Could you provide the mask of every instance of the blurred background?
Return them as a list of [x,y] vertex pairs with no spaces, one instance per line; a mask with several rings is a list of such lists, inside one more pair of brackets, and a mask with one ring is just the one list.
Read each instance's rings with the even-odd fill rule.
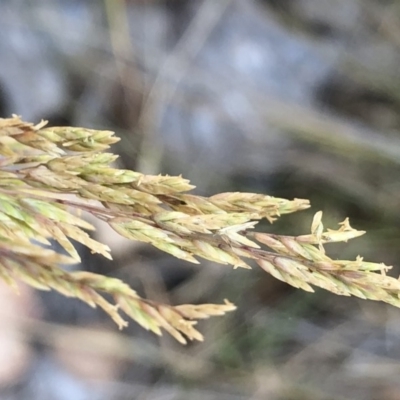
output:
[[[119,166],[151,174],[182,174],[197,186],[196,194],[209,195],[224,191],[262,192],[279,197],[311,199],[312,210],[285,216],[272,226],[263,225],[259,228],[282,234],[308,234],[313,213],[323,209],[325,226],[333,228],[348,215],[354,227],[369,233],[349,244],[326,248],[333,258],[354,259],[359,253],[367,260],[400,266],[400,2],[396,0],[102,0],[38,1],[4,0],[0,2],[0,117],[19,114],[27,121],[49,120],[50,125],[71,125],[113,130],[123,139],[112,149],[120,155]],[[0,400],[132,400],[221,400],[400,400],[400,310],[381,304],[340,297],[318,290],[313,294],[300,292],[258,270],[236,270],[204,261],[195,267],[141,244],[124,241],[99,224],[96,238],[112,246],[114,259],[111,263],[81,251],[84,261],[78,268],[123,278],[142,295],[172,304],[222,301],[226,297],[239,306],[237,312],[201,323],[206,342],[181,346],[165,335],[160,340],[132,323],[121,333],[105,315],[79,302],[51,293],[40,293],[21,286],[19,297],[0,284]]]

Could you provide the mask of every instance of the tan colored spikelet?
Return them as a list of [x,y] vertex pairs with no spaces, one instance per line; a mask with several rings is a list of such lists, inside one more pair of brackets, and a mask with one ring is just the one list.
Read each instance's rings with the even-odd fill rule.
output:
[[[36,125],[22,121],[17,115],[0,120],[0,278],[12,286],[19,279],[40,290],[56,290],[66,296],[75,297],[94,307],[101,307],[122,329],[127,323],[121,315],[121,311],[144,328],[158,335],[166,331],[181,343],[191,340],[203,340],[201,333],[195,328],[197,320],[224,314],[236,309],[231,303],[170,306],[153,302],[142,298],[125,283],[117,279],[82,271],[70,273],[63,270],[59,265],[76,263],[80,258],[70,239],[78,241],[94,252],[111,259],[110,248],[90,237],[86,231],[94,228],[73,211],[84,211],[107,223],[117,232],[128,239],[142,241],[188,262],[199,263],[198,259],[202,258],[237,267],[250,268],[248,262],[253,261],[272,276],[297,288],[310,292],[319,287],[339,295],[350,296],[379,301],[400,307],[400,281],[387,275],[390,268],[383,264],[364,261],[359,255],[354,261],[331,259],[324,249],[330,243],[347,241],[366,233],[351,227],[348,218],[341,222],[337,230],[324,229],[321,211],[317,212],[312,220],[310,233],[296,237],[261,232],[254,230],[259,220],[266,219],[271,223],[283,215],[309,208],[308,200],[301,199],[287,200],[262,194],[233,192],[221,193],[206,198],[189,192],[195,187],[181,176],[149,175],[112,167],[117,155],[101,152],[119,140],[111,131],[66,127],[46,127],[45,120]],[[48,246],[51,240],[57,240],[69,256],[64,256],[42,246]]]

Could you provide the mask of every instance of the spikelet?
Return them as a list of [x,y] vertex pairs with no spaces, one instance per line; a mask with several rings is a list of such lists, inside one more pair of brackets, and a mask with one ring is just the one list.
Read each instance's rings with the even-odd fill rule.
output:
[[[79,262],[79,256],[70,240],[77,240],[94,252],[111,259],[110,248],[90,237],[86,231],[94,228],[73,212],[83,210],[106,222],[117,232],[128,239],[142,241],[189,262],[198,263],[200,258],[247,269],[251,260],[274,277],[300,289],[311,292],[317,286],[337,294],[381,301],[400,307],[400,281],[385,274],[390,268],[383,264],[367,262],[359,256],[353,261],[331,259],[325,252],[325,245],[335,242],[345,242],[366,233],[351,227],[348,218],[341,223],[338,230],[324,229],[321,212],[317,212],[312,221],[310,234],[294,237],[253,231],[259,220],[264,219],[272,222],[282,215],[309,208],[308,200],[298,199],[288,200],[261,194],[233,192],[221,193],[207,198],[188,193],[194,186],[180,176],[151,176],[132,171],[114,168],[111,164],[118,158],[114,154],[103,152],[119,140],[110,132],[82,128],[60,127],[47,128],[44,121],[36,125],[24,122],[17,115],[7,119],[0,119],[0,277],[13,287],[17,278],[40,290],[56,290],[64,295],[77,298],[94,307],[101,307],[122,329],[127,323],[121,315],[120,310],[144,328],[158,335],[166,331],[181,343],[191,340],[203,340],[202,334],[195,329],[197,320],[225,314],[236,309],[232,303],[170,306],[141,298],[130,287],[120,280],[87,272],[66,272],[59,265]],[[50,243],[50,239],[56,240],[68,254],[64,255],[42,247]]]

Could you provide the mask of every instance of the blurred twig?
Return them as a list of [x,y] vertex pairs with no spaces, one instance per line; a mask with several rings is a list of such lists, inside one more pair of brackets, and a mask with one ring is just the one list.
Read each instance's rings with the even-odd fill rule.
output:
[[[157,72],[152,86],[148,92],[140,119],[138,124],[143,134],[143,138],[141,148],[141,155],[138,165],[138,169],[147,173],[158,173],[159,171],[153,171],[159,163],[154,160],[161,159],[162,153],[162,149],[159,145],[160,142],[154,138],[157,122],[161,117],[161,106],[164,107],[170,102],[174,95],[180,82],[188,71],[193,59],[200,50],[219,21],[228,6],[232,0],[220,0],[217,2],[213,0],[206,0],[201,6],[174,49],[160,68],[157,67]],[[164,82],[168,80],[169,82],[167,87]]]

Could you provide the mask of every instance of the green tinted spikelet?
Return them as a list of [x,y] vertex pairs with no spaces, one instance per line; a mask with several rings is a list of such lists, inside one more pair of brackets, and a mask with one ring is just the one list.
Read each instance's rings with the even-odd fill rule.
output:
[[[341,223],[338,230],[324,230],[321,211],[316,213],[311,224],[311,233],[295,237],[258,232],[254,229],[260,220],[265,219],[272,222],[283,215],[309,208],[309,201],[301,199],[288,200],[261,194],[233,192],[222,193],[209,197],[197,196],[189,192],[195,187],[180,176],[149,175],[112,167],[117,158],[114,154],[101,152],[119,140],[110,131],[65,127],[47,127],[44,121],[36,125],[24,122],[17,116],[0,120],[0,278],[13,287],[18,279],[40,290],[55,290],[66,296],[78,298],[93,307],[101,307],[122,329],[127,324],[121,311],[144,328],[158,335],[167,330],[180,344],[190,340],[203,340],[202,334],[195,329],[197,320],[224,314],[235,309],[232,303],[170,306],[142,298],[121,280],[87,272],[67,272],[59,266],[79,262],[79,255],[70,240],[74,240],[89,248],[92,253],[99,253],[111,260],[110,248],[92,238],[87,232],[94,228],[75,212],[83,211],[107,223],[119,234],[129,239],[148,243],[178,258],[197,264],[201,258],[242,268],[250,268],[249,262],[253,262],[276,278],[302,290],[312,292],[314,287],[320,287],[336,294],[380,301],[400,307],[400,282],[386,274],[390,268],[382,264],[367,262],[359,256],[353,261],[331,259],[325,252],[325,245],[334,242],[345,242],[366,233],[352,228],[347,219]],[[42,246],[48,246],[52,240],[57,241],[68,255],[63,255]]]

